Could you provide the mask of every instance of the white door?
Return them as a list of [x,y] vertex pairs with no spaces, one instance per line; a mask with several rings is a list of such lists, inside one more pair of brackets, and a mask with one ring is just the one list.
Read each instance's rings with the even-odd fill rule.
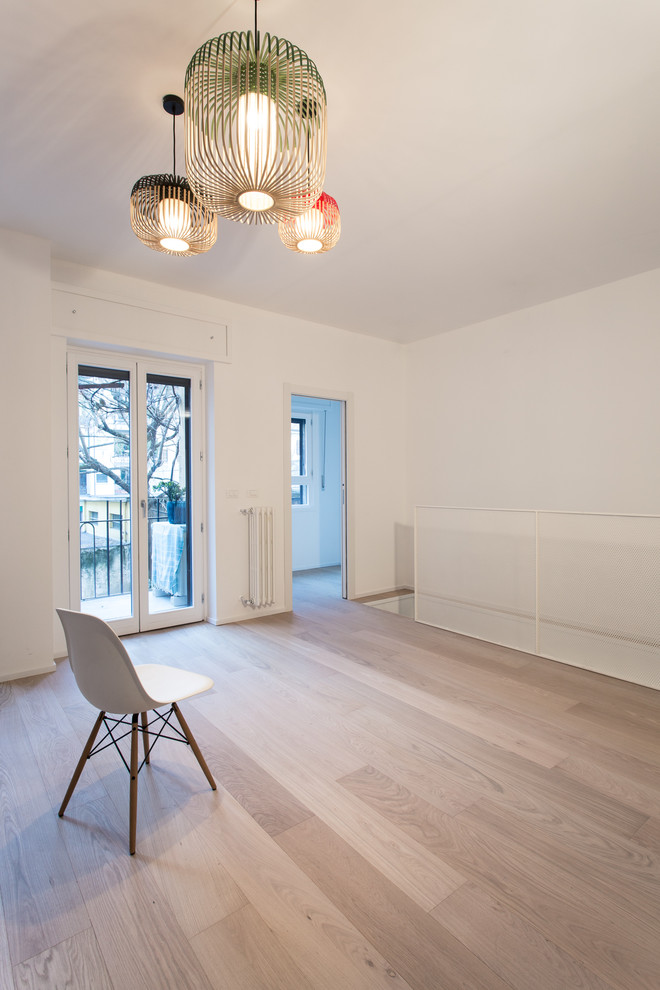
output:
[[70,551],[71,607],[95,614],[110,622],[117,632],[126,633],[195,621],[203,618],[202,556],[203,504],[201,395],[202,371],[197,367],[139,360],[107,354],[73,351],[68,354],[69,406]]

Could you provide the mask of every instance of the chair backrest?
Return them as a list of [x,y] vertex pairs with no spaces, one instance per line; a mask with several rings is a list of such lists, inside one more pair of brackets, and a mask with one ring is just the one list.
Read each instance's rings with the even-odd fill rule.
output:
[[78,687],[86,699],[98,709],[116,714],[130,714],[149,710],[154,707],[154,702],[143,688],[128,654],[115,632],[99,617],[85,613],[58,608],[57,612],[64,629],[70,662]]

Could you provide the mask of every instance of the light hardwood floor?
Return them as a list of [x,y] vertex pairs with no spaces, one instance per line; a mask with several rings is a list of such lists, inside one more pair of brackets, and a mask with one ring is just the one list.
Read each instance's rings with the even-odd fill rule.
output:
[[94,990],[370,990],[374,988],[514,990],[659,990],[660,979],[660,694],[644,688],[433,629],[364,605],[340,601],[335,572],[297,577],[295,613],[218,628],[203,624],[126,638],[135,662],[168,662],[212,675],[214,691],[182,706],[219,786],[213,793],[187,747],[161,742],[140,777],[137,856],[128,857],[128,776],[111,749],[89,762],[62,821],[56,812],[95,713],[78,693],[66,660],[50,675],[0,685],[0,896],[0,989]]

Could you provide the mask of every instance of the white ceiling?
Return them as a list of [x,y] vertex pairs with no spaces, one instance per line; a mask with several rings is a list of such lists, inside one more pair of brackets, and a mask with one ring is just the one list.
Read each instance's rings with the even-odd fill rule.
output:
[[[391,0],[261,0],[258,26],[303,48],[315,62],[327,87],[329,131],[326,191],[337,199],[343,219],[339,245],[326,255],[305,258],[283,248],[275,226],[251,226],[221,221],[217,245],[203,257],[177,258],[150,251],[131,233],[128,204],[131,187],[141,175],[171,170],[171,119],[161,108],[164,93],[183,93],[184,72],[194,51],[209,38],[229,30],[248,30],[253,24],[253,0],[138,0],[96,4],[83,0],[1,0],[0,75],[2,94],[0,225],[49,239],[53,256],[383,338],[414,340],[660,266],[660,2],[653,0],[425,0],[404,4]],[[183,172],[183,127],[178,125],[178,171]]]

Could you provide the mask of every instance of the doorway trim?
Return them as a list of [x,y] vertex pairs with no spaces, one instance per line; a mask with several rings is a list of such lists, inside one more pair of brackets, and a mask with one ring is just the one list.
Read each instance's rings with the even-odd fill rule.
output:
[[283,466],[284,488],[283,497],[284,543],[283,566],[285,611],[292,611],[293,597],[291,486],[291,461],[290,444],[292,395],[342,402],[341,455],[342,492],[343,499],[342,524],[342,596],[348,599],[354,598],[355,577],[354,572],[354,510],[353,485],[354,471],[353,394],[336,390],[285,383],[283,406]]

